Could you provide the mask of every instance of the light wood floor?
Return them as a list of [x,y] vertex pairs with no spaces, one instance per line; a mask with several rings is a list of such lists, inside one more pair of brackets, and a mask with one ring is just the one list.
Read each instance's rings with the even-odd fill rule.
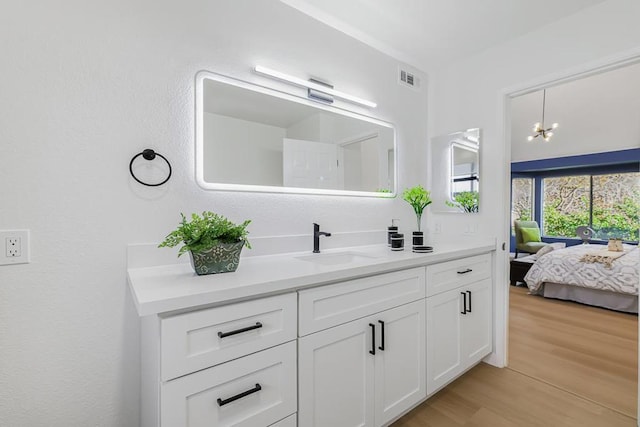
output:
[[392,427],[501,427],[505,426],[584,427],[599,427],[636,426],[637,378],[637,316],[527,295],[527,289],[511,287],[510,320],[510,368],[500,369],[481,363],[396,422]]
[[509,368],[549,383],[570,392],[632,417],[636,417],[637,411],[638,316],[574,303],[528,295],[526,287],[511,287],[510,302]]

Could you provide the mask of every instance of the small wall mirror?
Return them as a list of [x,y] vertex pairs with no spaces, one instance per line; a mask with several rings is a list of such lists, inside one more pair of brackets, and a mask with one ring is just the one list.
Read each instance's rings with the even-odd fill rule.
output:
[[348,195],[382,197],[394,197],[396,190],[396,155],[395,130],[391,124],[331,106],[209,72],[199,72],[196,78],[196,176],[198,184],[207,189],[222,190]]
[[436,212],[478,213],[479,209],[479,193],[480,175],[479,171],[480,153],[480,129],[477,128],[431,138],[432,168],[432,180],[433,184],[432,193],[433,202],[432,210]]

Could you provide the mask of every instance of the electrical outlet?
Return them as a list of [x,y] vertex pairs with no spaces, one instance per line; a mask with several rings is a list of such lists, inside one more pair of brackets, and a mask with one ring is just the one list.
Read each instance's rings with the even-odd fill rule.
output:
[[6,257],[21,257],[21,237],[6,237]]
[[440,234],[442,230],[441,225],[441,224],[437,222],[436,221],[435,226],[434,234]]
[[30,262],[29,243],[29,230],[0,230],[0,244],[4,243],[4,254],[0,251],[0,265],[21,264]]

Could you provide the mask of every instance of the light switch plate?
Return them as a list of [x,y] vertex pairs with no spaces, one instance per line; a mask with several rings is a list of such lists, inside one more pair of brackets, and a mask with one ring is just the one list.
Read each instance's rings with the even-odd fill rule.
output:
[[0,230],[0,265],[24,264],[30,262],[30,253],[29,230],[23,230]]

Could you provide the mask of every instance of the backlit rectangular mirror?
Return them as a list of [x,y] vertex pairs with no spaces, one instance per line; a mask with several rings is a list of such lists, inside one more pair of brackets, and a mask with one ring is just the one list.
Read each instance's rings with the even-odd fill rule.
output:
[[480,153],[480,129],[468,129],[468,130],[431,138],[432,170],[432,180],[433,184],[432,195],[433,201],[432,208],[433,212],[448,212],[477,213],[479,208],[479,193],[480,175],[479,171]]
[[339,108],[210,72],[202,71],[196,77],[196,180],[202,188],[218,190],[326,194],[383,197],[394,197],[396,190],[396,155],[395,132],[391,124]]

